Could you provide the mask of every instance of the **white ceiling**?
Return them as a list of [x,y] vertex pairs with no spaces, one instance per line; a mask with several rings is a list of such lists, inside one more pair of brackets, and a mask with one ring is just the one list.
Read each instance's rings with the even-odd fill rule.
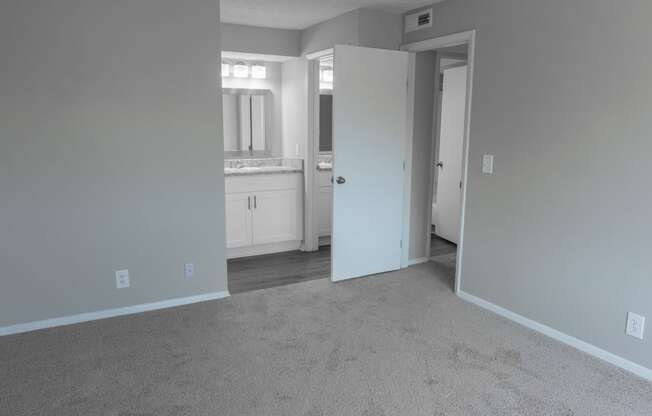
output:
[[221,0],[221,18],[222,22],[256,26],[290,29],[304,29],[315,24],[356,9],[366,7],[396,13],[402,13],[423,6],[438,2],[443,0]]

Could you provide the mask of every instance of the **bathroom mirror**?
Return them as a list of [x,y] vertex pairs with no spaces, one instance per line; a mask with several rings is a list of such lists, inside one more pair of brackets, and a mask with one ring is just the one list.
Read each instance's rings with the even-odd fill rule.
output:
[[319,114],[320,112],[319,125],[319,152],[332,152],[332,122],[333,105],[332,94],[321,93],[320,97]]
[[334,65],[333,55],[329,55],[320,58],[319,63],[320,100],[319,103],[319,151],[326,153],[332,152],[332,135],[333,113],[333,95],[332,97],[333,87]]
[[223,118],[224,152],[251,152],[267,150],[267,134],[270,120],[269,111],[271,106],[268,98],[272,92],[268,90],[256,90],[230,89],[223,89]]

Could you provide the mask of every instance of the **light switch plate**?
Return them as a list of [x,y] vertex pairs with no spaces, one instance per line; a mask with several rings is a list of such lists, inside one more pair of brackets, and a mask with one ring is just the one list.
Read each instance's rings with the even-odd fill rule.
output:
[[482,173],[485,174],[493,174],[494,168],[494,156],[489,154],[485,154],[484,156],[483,154],[482,165]]
[[629,312],[627,316],[627,321],[626,334],[628,335],[642,340],[644,336],[645,319],[646,318],[642,316],[635,313]]
[[116,288],[119,289],[127,288],[130,286],[130,282],[129,271],[125,269],[126,270],[119,270],[115,272],[116,284]]

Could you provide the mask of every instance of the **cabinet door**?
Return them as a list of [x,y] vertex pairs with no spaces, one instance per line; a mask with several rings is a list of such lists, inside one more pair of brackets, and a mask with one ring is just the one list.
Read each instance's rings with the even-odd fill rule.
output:
[[250,208],[250,194],[246,193],[225,194],[226,229],[227,243],[227,248],[232,248],[250,246],[252,243],[252,211]]
[[276,190],[274,191],[255,192],[254,196],[255,200],[253,214],[253,244],[263,244],[287,241],[295,241],[301,239],[298,233],[297,190]]
[[331,224],[332,202],[332,187],[330,186],[319,187],[318,202],[318,233],[320,237],[331,235]]

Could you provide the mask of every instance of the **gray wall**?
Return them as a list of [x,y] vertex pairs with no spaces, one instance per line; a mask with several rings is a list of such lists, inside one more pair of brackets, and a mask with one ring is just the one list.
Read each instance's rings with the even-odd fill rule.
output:
[[330,48],[337,44],[342,44],[359,45],[359,32],[358,28],[359,16],[359,10],[355,10],[317,24],[304,30],[301,36],[301,51],[304,55],[310,53]]
[[368,9],[360,9],[359,14],[359,34],[358,38],[359,42],[359,46],[397,50],[400,46],[402,38],[403,20],[401,15]]
[[398,49],[401,43],[402,23],[402,17],[398,15],[369,9],[358,9],[317,24],[303,31],[301,37],[301,47],[302,55],[331,48],[338,44],[344,44],[389,49]]
[[291,56],[299,56],[301,49],[301,30],[295,30],[277,29],[233,24],[225,23],[221,23],[222,46],[222,50],[227,51],[264,54],[272,55]]
[[[471,29],[478,29],[472,110],[469,177],[462,284],[463,290],[652,369],[652,334],[648,328],[646,340],[640,341],[624,335],[627,310],[652,318],[652,262],[650,258],[652,196],[649,183],[649,156],[652,152],[650,109],[652,105],[652,54],[647,53],[652,35],[652,3],[647,0],[629,0],[626,5],[608,0],[451,0],[434,5],[434,28],[408,35],[405,43]],[[481,175],[481,158],[484,153],[495,154],[495,175]]]
[[[61,0],[3,1],[0,12],[0,229],[0,326],[225,290],[226,282],[220,86],[218,72],[220,44],[218,1],[214,0]],[[132,288],[120,290],[115,289],[114,270],[124,268],[131,270]],[[183,276],[183,263],[194,262],[196,277],[186,280]]]
[[411,190],[409,259],[419,259],[430,256],[426,251],[426,233],[431,221],[428,216],[429,208],[428,203],[430,192],[429,188],[430,182],[430,160],[433,143],[433,119],[435,100],[436,57],[435,52],[423,52],[415,54],[415,62],[414,77],[415,81],[412,161]]

